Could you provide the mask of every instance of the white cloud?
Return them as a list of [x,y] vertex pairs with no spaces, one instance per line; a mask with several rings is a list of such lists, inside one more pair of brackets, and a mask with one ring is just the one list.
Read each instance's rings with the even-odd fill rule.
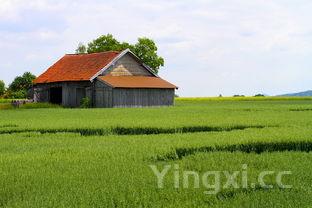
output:
[[312,25],[310,24],[312,3],[308,0],[299,2],[277,0],[267,1],[256,0],[252,1],[238,0],[231,1],[219,0],[203,1],[199,0],[173,1],[148,1],[142,0],[112,1],[19,1],[0,0],[0,47],[5,49],[0,52],[0,78],[8,82],[15,76],[30,68],[37,75],[63,54],[73,52],[79,41],[87,42],[102,34],[111,33],[119,39],[134,43],[138,37],[145,36],[155,39],[159,48],[159,53],[165,57],[166,65],[161,71],[161,75],[180,86],[180,94],[187,96],[217,95],[221,93],[227,95],[235,94],[263,92],[271,94],[278,94],[285,90],[305,90],[312,74],[310,57],[312,53]]

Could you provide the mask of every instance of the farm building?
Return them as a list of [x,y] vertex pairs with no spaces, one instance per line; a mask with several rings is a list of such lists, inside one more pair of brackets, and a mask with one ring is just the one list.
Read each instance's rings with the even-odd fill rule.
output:
[[176,86],[162,79],[157,75],[136,56],[128,49],[121,52],[112,51],[106,52],[87,54],[67,54],[49,68],[34,81],[34,102],[49,102],[69,107],[79,107],[83,98],[89,98],[93,107],[131,107],[154,106],[169,106],[174,104],[174,98]]

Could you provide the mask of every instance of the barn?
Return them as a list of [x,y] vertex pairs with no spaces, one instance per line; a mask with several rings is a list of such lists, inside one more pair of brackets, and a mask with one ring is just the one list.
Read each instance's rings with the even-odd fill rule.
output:
[[67,54],[50,67],[33,82],[34,98],[34,102],[48,102],[62,105],[68,107],[80,107],[83,98],[89,98],[92,107],[133,107],[156,106],[169,106],[174,104],[174,98],[176,86],[161,78],[156,74],[133,53],[128,49],[120,52],[114,51],[86,54]]

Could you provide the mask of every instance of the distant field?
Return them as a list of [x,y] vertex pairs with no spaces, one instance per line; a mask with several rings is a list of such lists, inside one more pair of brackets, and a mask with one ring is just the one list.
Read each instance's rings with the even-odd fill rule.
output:
[[[85,109],[51,108],[0,110],[0,207],[7,207],[307,207],[311,206],[312,160],[312,98],[259,98],[177,98],[175,107],[124,109]],[[209,189],[202,184],[195,188],[195,176],[191,177],[187,187],[182,187],[183,171],[194,171],[201,175],[208,171],[241,171],[236,179],[240,182],[243,164],[248,165],[248,187],[230,188],[221,187],[215,194],[204,194]],[[291,175],[285,176],[282,183],[292,185],[291,189],[282,189],[276,181],[274,173],[265,178],[266,184],[271,184],[273,188],[263,187],[256,179],[263,170],[278,171],[291,171]],[[157,179],[149,165],[155,165],[161,170],[167,165],[172,165],[164,179],[163,188],[158,188]],[[223,174],[220,179],[221,184],[226,184],[227,179]],[[174,177],[179,177],[179,188],[175,187]]]
[[295,97],[285,97],[287,96],[279,97],[275,97],[267,96],[261,97],[263,96],[255,97],[250,97],[246,96],[248,97],[186,97],[176,98],[177,101],[282,101],[305,100],[312,100],[312,97],[308,96],[304,97],[306,96],[299,97],[301,96]]

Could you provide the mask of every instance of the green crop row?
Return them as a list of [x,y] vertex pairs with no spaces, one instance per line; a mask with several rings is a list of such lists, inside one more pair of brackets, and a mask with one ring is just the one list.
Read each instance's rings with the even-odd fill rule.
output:
[[0,126],[7,125],[15,125],[14,130],[21,129],[97,129],[106,129],[117,126],[125,128],[144,128],[167,129],[197,126],[234,126],[232,125],[253,126],[257,125],[266,126],[300,126],[309,125],[311,120],[312,112],[306,109],[312,109],[312,101],[274,101],[228,102],[214,102],[198,101],[189,103],[182,101],[178,101],[177,106],[165,108],[147,108],[102,109],[78,109],[56,108],[0,110]]

